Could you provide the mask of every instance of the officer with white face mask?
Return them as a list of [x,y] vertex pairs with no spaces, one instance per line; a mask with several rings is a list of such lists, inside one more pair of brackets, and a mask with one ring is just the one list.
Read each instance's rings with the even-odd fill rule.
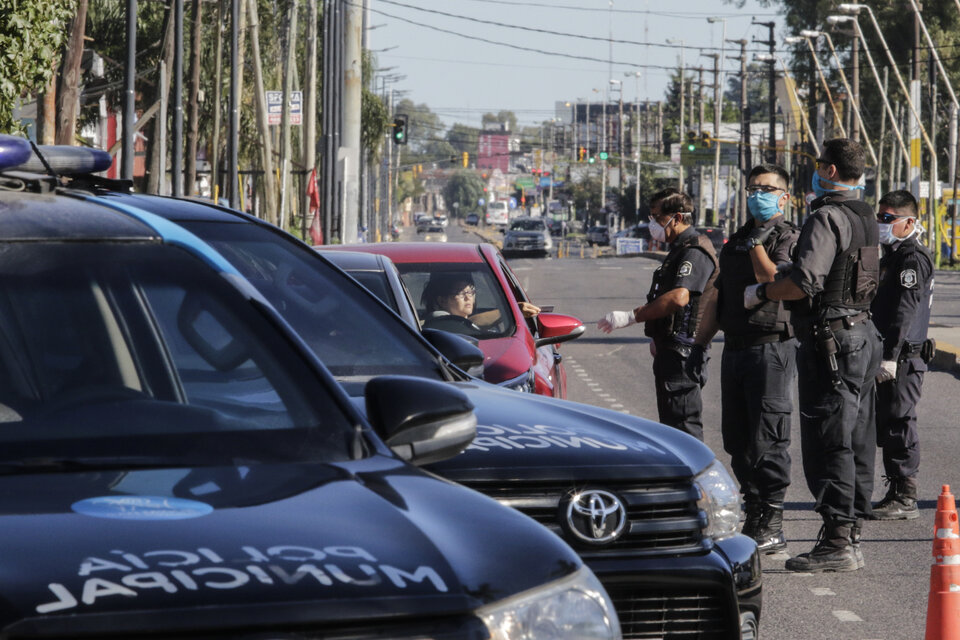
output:
[[881,447],[884,473],[888,487],[885,497],[873,507],[872,518],[877,520],[916,519],[919,515],[917,504],[918,490],[916,478],[919,466],[919,456],[916,406],[921,396],[924,373],[933,354],[933,344],[927,340],[927,334],[934,281],[933,261],[929,252],[918,240],[922,229],[917,221],[918,205],[910,192],[901,190],[885,194],[879,202],[877,215],[882,252],[879,288],[871,306],[874,322],[883,337],[882,363],[877,378],[877,409],[876,413],[877,443]]
[[716,289],[713,285],[718,273],[718,262],[711,242],[691,225],[693,207],[691,197],[673,187],[656,192],[650,199],[651,210],[649,228],[652,239],[670,243],[670,249],[661,266],[654,274],[646,304],[629,311],[610,311],[598,323],[598,328],[606,333],[640,322],[645,323],[645,334],[650,337],[660,423],[675,427],[703,441],[701,388],[705,385],[709,344],[715,332],[715,322],[703,321],[715,318]]

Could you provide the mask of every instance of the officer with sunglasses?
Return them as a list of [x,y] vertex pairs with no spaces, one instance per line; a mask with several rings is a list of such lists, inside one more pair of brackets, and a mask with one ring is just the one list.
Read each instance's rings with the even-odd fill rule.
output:
[[742,533],[756,540],[762,553],[772,553],[786,546],[782,525],[784,497],[790,482],[791,460],[789,454],[793,383],[796,372],[797,343],[783,301],[770,300],[753,309],[744,309],[743,292],[747,286],[774,281],[778,269],[791,265],[799,234],[798,228],[784,218],[784,208],[789,200],[787,171],[778,165],[762,164],[753,168],[748,176],[747,203],[751,218],[732,235],[720,252],[719,265],[717,319],[725,335],[721,364],[722,419],[721,426],[724,448],[731,456],[731,465],[739,483],[745,506],[745,518]]
[[917,220],[918,210],[917,202],[910,192],[901,190],[885,194],[878,204],[879,239],[882,246],[879,289],[871,307],[875,324],[883,337],[882,360],[877,379],[877,442],[881,449],[888,490],[884,498],[873,506],[872,518],[877,520],[916,519],[919,515],[917,504],[919,456],[916,406],[920,399],[924,374],[935,349],[927,337],[934,282],[933,260],[928,250],[918,241],[922,230]]
[[653,239],[670,244],[670,249],[661,266],[655,271],[645,304],[630,311],[610,311],[598,323],[598,328],[606,333],[640,322],[645,323],[645,334],[650,337],[659,419],[661,423],[674,427],[703,440],[701,391],[706,382],[709,344],[716,331],[714,322],[704,321],[715,317],[716,291],[714,285],[718,272],[718,262],[711,241],[692,226],[693,205],[690,196],[674,188],[666,188],[650,197],[650,232]]
[[863,147],[851,138],[826,140],[813,177],[813,189],[817,197],[811,204],[812,212],[802,227],[794,262],[785,278],[746,287],[743,306],[751,309],[769,300],[791,301],[791,322],[800,344],[798,356],[798,377],[803,467],[809,490],[816,500],[815,508],[824,521],[814,549],[786,561],[787,570],[808,572],[853,571],[864,567],[859,541],[862,520],[870,515],[876,441],[874,432],[875,380],[881,361],[880,335],[871,320],[870,305],[876,293],[879,276],[879,233],[874,210],[859,199],[865,163]]

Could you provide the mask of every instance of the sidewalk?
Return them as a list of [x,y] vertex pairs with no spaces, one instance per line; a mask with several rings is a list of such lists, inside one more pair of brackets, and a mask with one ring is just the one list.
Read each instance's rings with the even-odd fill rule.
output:
[[934,368],[951,372],[960,375],[960,348],[954,345],[960,345],[960,328],[935,325],[931,325],[927,334],[936,341],[936,352],[933,360],[930,364]]

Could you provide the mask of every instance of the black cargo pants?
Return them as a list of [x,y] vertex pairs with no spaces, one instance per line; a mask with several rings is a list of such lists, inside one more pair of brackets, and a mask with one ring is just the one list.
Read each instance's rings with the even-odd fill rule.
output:
[[798,377],[803,468],[808,487],[815,500],[815,509],[821,516],[843,522],[850,522],[870,516],[876,446],[874,421],[876,388],[875,379],[882,356],[881,337],[869,318],[848,329],[843,328],[833,331],[838,344],[837,363],[842,382],[838,387],[832,384],[826,358],[818,353],[809,331],[799,331]]
[[921,397],[924,373],[927,369],[927,364],[917,355],[899,362],[897,376],[894,380],[877,384],[877,444],[882,450],[882,457],[885,475],[894,478],[914,477],[918,473],[920,458],[916,407]]
[[731,457],[731,466],[740,486],[740,491],[747,502],[783,502],[790,481],[791,459],[789,454],[793,385],[795,379],[798,343],[794,338],[781,342],[775,342],[739,348],[724,345],[721,363],[722,418],[721,427],[724,449]]
[[709,360],[708,352],[703,347],[656,341],[656,353],[653,364],[659,420],[663,424],[677,428],[703,441],[702,408],[701,389],[705,385],[707,377],[706,367]]

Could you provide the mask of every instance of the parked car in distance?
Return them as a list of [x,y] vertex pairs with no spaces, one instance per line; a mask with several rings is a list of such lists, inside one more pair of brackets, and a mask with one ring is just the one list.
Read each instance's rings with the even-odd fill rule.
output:
[[[427,467],[448,480],[465,484],[531,516],[576,548],[610,593],[623,617],[625,638],[755,638],[761,611],[762,579],[755,542],[737,533],[740,509],[737,487],[711,451],[701,442],[674,429],[637,417],[597,407],[503,389],[469,377],[453,366],[464,354],[462,340],[450,341],[442,330],[418,332],[316,251],[261,220],[231,209],[163,197],[112,193],[107,197],[147,210],[185,228],[220,250],[277,309],[323,362],[362,410],[365,385],[377,375],[404,374],[443,382],[465,393],[476,408],[478,437],[461,455]],[[591,518],[591,504],[609,513],[598,523]]]
[[447,237],[445,228],[435,223],[431,223],[429,224],[417,227],[417,235],[419,239],[428,242],[447,242]]
[[435,214],[433,219],[435,224],[443,227],[447,227],[449,222],[447,214],[437,213],[439,214]]
[[[545,311],[532,318],[525,318],[519,304],[530,301],[503,256],[493,245],[457,243],[430,246],[414,243],[374,243],[368,244],[330,246],[329,250],[348,250],[377,253],[390,257],[400,272],[424,328],[436,328],[463,334],[477,339],[484,354],[484,380],[508,387],[563,398],[566,394],[566,373],[556,345],[564,341],[574,339],[586,330],[577,318]],[[437,279],[458,276],[471,282],[476,291],[470,319],[452,315],[431,317],[429,289]]]
[[711,242],[718,255],[727,240],[723,227],[696,226],[696,230],[702,234],[706,235]]
[[[445,382],[401,375],[367,377],[357,405],[270,301],[238,270],[252,267],[243,232],[256,228],[244,222],[204,230],[235,235],[223,247],[236,264],[182,227],[135,205],[135,196],[114,190],[124,183],[70,172],[86,153],[39,147],[59,176],[39,174],[26,141],[4,135],[0,140],[0,416],[0,494],[4,552],[0,627],[9,638],[248,638],[301,637],[353,639],[530,637],[545,627],[564,639],[621,640],[615,612],[601,584],[572,549],[527,516],[414,466],[454,457],[475,438],[476,418],[466,392]],[[285,271],[272,300],[304,305],[353,327],[364,318],[365,293],[359,303],[320,288],[307,291],[297,272]],[[154,198],[154,209],[176,216],[219,209],[187,200]],[[394,349],[392,339],[383,333],[365,330],[363,344],[352,344],[354,362],[362,359],[361,349]],[[104,171],[113,160],[103,151],[82,164],[89,171]]]
[[544,218],[540,217],[518,217],[510,221],[502,242],[502,254],[508,258],[513,257],[538,256],[543,257],[548,256],[553,247],[552,239]]
[[477,226],[479,224],[480,218],[479,214],[475,212],[470,212],[465,216],[464,220],[465,224],[473,226]]
[[609,230],[607,226],[603,225],[597,225],[589,228],[586,233],[586,239],[589,244],[594,245],[607,246],[610,242]]

